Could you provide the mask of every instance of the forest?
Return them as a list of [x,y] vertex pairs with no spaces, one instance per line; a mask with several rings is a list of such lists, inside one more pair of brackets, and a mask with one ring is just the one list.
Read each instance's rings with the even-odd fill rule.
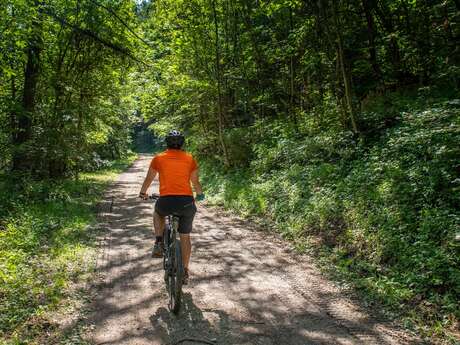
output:
[[63,298],[63,287],[85,269],[67,264],[80,261],[92,244],[86,228],[94,219],[94,207],[110,176],[133,160],[140,134],[149,132],[149,151],[172,128],[184,131],[188,149],[197,157],[208,203],[232,210],[241,216],[262,220],[302,252],[312,254],[329,274],[352,285],[366,303],[382,310],[384,314],[432,341],[447,343],[459,342],[460,288],[460,4],[458,0],[411,1],[407,0],[140,0],[0,0],[0,336],[17,345],[39,336],[44,329],[31,330],[27,326]]

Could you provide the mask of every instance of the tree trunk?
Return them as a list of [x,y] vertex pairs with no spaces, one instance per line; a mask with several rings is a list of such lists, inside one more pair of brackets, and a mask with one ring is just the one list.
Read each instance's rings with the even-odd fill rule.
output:
[[217,15],[216,11],[215,0],[212,0],[212,6],[215,28],[215,40],[216,38],[215,47],[216,69],[217,78],[218,104],[218,127],[219,139],[223,155],[224,161],[225,166],[230,166],[230,160],[229,162],[228,152],[223,134],[223,108],[222,104],[221,81],[222,83],[221,76],[220,55],[219,36],[219,32]]
[[17,127],[17,112],[16,101],[17,103],[16,94],[17,92],[15,76],[12,76],[11,81],[11,97],[13,105],[10,111],[10,122],[11,142],[13,142],[14,143],[16,139],[16,135],[15,130]]
[[26,171],[30,169],[31,165],[31,159],[28,154],[27,149],[24,145],[31,139],[32,131],[32,124],[33,114],[35,110],[35,105],[36,91],[40,68],[40,57],[42,42],[42,28],[40,8],[38,8],[39,14],[32,22],[32,31],[27,50],[27,61],[24,76],[24,81],[22,103],[22,108],[19,114],[17,114],[17,119],[13,143],[14,147],[13,162],[13,171]]
[[375,45],[375,31],[374,22],[371,10],[374,5],[373,0],[362,0],[362,3],[367,23],[367,31],[368,39],[369,47],[368,45],[369,55],[369,61],[373,68],[376,78],[381,79],[381,71],[377,61],[377,55]]
[[[264,63],[261,50],[258,43],[259,42],[258,38],[254,33],[253,26],[251,22],[251,14],[253,11],[252,5],[254,2],[250,0],[244,1],[244,13],[242,13],[242,17],[245,28],[248,33],[253,50],[254,50],[255,58],[256,80],[250,83],[255,86],[249,85],[249,91],[256,88],[256,94],[259,95],[263,94],[265,90],[265,85],[264,87],[263,81],[265,77],[262,72],[264,67]],[[264,111],[258,101],[257,108],[254,112],[257,116],[256,115],[256,119],[261,119],[264,115]]]
[[354,113],[352,98],[351,73],[347,70],[345,62],[345,58],[343,48],[343,39],[340,31],[340,27],[337,16],[336,2],[334,1],[332,10],[337,34],[337,56],[343,80],[345,92],[345,96],[347,107],[347,109],[352,127],[353,132],[356,134],[359,132],[357,126],[355,118]]
[[[298,123],[294,105],[295,95],[295,90],[294,86],[295,78],[294,59],[294,55],[292,52],[290,55],[290,64],[289,68],[290,74],[290,103],[289,101],[290,106],[289,107],[290,115],[294,123],[296,132],[298,129]],[[293,12],[291,7],[289,7],[289,22],[290,28],[289,32],[291,33],[293,30]]]
[[401,59],[401,55],[398,42],[395,36],[396,31],[394,23],[393,24],[392,14],[389,8],[385,6],[384,2],[380,2],[381,9],[379,6],[375,6],[374,9],[379,18],[382,25],[386,32],[390,36],[389,45],[388,43],[389,56],[391,63],[393,66],[394,74],[399,83],[400,82],[403,81],[404,77],[403,68]]

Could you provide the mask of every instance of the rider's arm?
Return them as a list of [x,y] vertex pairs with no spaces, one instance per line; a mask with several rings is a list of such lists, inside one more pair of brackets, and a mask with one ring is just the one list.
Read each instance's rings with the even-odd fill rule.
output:
[[192,183],[194,189],[197,195],[203,194],[202,187],[199,181],[199,178],[198,169],[195,169],[191,174],[190,179]]
[[157,174],[157,172],[151,165],[146,176],[141,189],[140,194],[144,194],[148,191],[147,190],[151,184]]

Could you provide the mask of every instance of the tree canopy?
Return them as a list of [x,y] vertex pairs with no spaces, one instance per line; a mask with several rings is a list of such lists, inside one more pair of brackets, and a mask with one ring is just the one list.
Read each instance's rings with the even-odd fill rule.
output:
[[132,3],[124,1],[115,2],[81,1],[38,1],[3,1],[0,12],[0,114],[2,126],[0,137],[2,152],[0,159],[1,167],[21,172],[33,172],[34,177],[59,176],[73,173],[97,163],[101,158],[118,158],[129,146],[130,127],[134,116],[134,97],[130,90],[129,75],[134,66],[147,66],[137,52],[139,45],[144,44],[135,30],[138,19]]

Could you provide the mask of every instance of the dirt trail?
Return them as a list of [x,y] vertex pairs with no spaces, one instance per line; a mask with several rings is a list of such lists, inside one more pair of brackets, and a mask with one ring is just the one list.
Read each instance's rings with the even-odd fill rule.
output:
[[99,280],[94,282],[96,293],[89,322],[93,331],[87,336],[93,344],[165,345],[170,344],[204,344],[197,341],[183,340],[187,338],[200,339],[220,345],[331,344],[414,344],[419,342],[403,332],[372,318],[365,310],[341,295],[339,290],[319,273],[308,257],[293,254],[285,242],[254,229],[245,222],[219,214],[212,210],[200,207],[195,220],[190,284],[184,288],[183,308],[178,318],[167,311],[167,296],[162,277],[162,261],[149,256],[153,244],[152,225],[152,205],[137,198],[150,158],[143,155],[127,172],[123,173],[109,191],[101,219],[107,230],[100,242],[100,254],[97,265]]

